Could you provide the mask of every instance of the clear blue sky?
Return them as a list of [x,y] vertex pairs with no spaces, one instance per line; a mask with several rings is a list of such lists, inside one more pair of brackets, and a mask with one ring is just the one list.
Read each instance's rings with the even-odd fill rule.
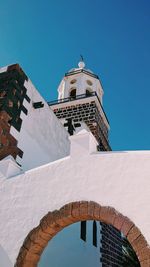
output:
[[150,50],[150,0],[78,0],[74,1],[64,0],[12,0],[0,0],[0,65],[3,66],[18,62],[23,68],[34,84],[46,100],[57,99],[57,87],[61,79],[66,71],[71,68],[77,66],[80,54],[84,55],[86,66],[98,74],[102,82],[104,91],[104,107],[109,119],[111,128],[110,137],[111,146],[113,150],[123,150],[150,149]]

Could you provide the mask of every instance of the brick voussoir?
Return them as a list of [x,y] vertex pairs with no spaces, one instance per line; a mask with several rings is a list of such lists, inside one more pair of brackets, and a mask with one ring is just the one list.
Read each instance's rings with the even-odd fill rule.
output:
[[[24,265],[21,265],[21,267],[37,267],[37,263],[36,262],[26,261],[22,264]],[[20,267],[20,266],[16,266],[19,267]]]
[[126,219],[122,214],[118,213],[119,214],[116,214],[113,224],[113,226],[119,230],[120,230],[123,224]]
[[67,206],[62,207],[59,212],[60,212],[60,218],[61,218],[59,222],[60,225],[65,227],[66,226],[72,224],[75,220],[72,216],[72,208],[71,204],[69,207],[67,203]]
[[[94,205],[93,214],[93,218],[96,220],[100,220],[100,216],[101,206],[99,204],[95,203]],[[92,208],[92,207],[91,206],[91,208]]]
[[132,243],[133,241],[138,238],[141,234],[141,233],[138,228],[134,225],[129,231],[127,235],[127,238],[132,245]]
[[76,219],[76,221],[80,220],[80,206],[79,202],[73,202],[72,205],[72,217]]
[[73,216],[75,204],[76,203],[72,202],[68,204],[63,207],[63,212],[65,215],[64,219],[67,219],[69,224],[70,224],[77,221],[76,217],[74,216]]
[[36,240],[32,241],[30,238],[30,236],[24,245],[30,252],[30,253],[37,254],[40,256],[42,252],[43,251],[45,246],[47,245],[48,241],[44,243],[46,244],[42,245],[42,242],[41,244]]
[[101,207],[100,214],[100,221],[108,224],[113,224],[114,221],[116,216],[117,216],[117,212],[112,208],[108,207]]
[[145,239],[141,234],[140,236],[138,236],[135,240],[134,239],[132,243],[129,241],[132,246],[137,254],[138,256],[138,250],[139,252],[142,248],[147,247],[147,243]]
[[145,260],[150,260],[150,247],[148,246],[147,246],[142,249],[138,251],[137,255],[140,262],[144,261]]
[[[19,262],[25,258],[28,252],[28,249],[24,247],[24,243],[19,252],[19,256],[17,258],[17,263],[19,260]],[[20,264],[20,266],[21,266],[21,265]]]
[[125,219],[122,225],[120,231],[125,235],[123,236],[127,236],[127,235],[131,229],[134,225],[133,222],[132,222],[126,217],[124,217]]
[[[35,264],[37,264],[40,259],[40,255],[39,255],[35,253],[30,253],[28,250],[28,253],[27,253],[25,258],[24,261],[23,265],[20,267],[24,267],[24,265],[27,261],[28,263],[28,267],[33,266],[37,266]],[[34,265],[30,265],[30,264],[34,264]]]
[[114,225],[114,222],[118,215],[118,214],[115,210],[114,208],[110,207],[108,207],[108,211],[109,215],[108,219],[106,223],[109,224]]
[[88,216],[88,202],[87,201],[83,201],[81,202],[80,203],[80,209],[79,207],[80,211],[80,218],[81,222],[83,220],[88,220],[89,219]]
[[40,244],[41,247],[45,246],[47,243],[52,237],[52,236],[48,234],[43,231],[41,225],[39,225],[39,226],[34,229],[34,230],[30,232],[29,236],[31,241],[35,242],[36,243]]
[[142,261],[141,260],[140,265],[142,267],[150,267],[150,259]]
[[55,235],[57,231],[55,227],[56,225],[54,218],[54,214],[51,212],[49,212],[46,216],[45,215],[41,221],[40,220],[40,225],[44,233],[46,233],[53,236],[54,235]]
[[94,216],[94,211],[96,203],[92,201],[88,202],[88,212],[87,210],[89,219],[91,219],[92,220]]
[[25,258],[29,251],[30,251],[31,254],[32,252],[32,248],[35,243],[33,242],[37,239],[31,240],[30,236],[30,232],[29,234],[25,240],[23,245],[24,247],[25,249],[26,247],[27,252],[25,256]]

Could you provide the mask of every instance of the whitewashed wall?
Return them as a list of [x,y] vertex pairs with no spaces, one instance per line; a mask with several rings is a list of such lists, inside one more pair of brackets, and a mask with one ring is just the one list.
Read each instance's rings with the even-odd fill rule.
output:
[[[23,170],[27,170],[41,165],[58,159],[68,155],[70,146],[68,138],[68,134],[47,104],[33,85],[29,79],[24,85],[27,89],[27,94],[31,100],[30,104],[25,99],[23,103],[27,110],[28,110],[28,114],[26,116],[22,111],[21,113],[22,125],[19,133],[12,125],[11,129],[11,133],[18,141],[18,147],[24,152],[22,160],[18,156],[16,161],[22,165]],[[44,103],[44,107],[39,109],[33,109],[33,102],[40,102]]]
[[72,147],[70,156],[28,171],[24,173],[11,178],[0,180],[0,239],[2,247],[4,248],[12,262],[14,263],[20,248],[29,231],[38,225],[40,220],[48,211],[52,211],[59,208],[68,203],[75,201],[80,201],[85,200],[90,201],[94,201],[104,206],[109,206],[113,207],[124,215],[131,219],[140,230],[150,245],[150,211],[149,207],[150,197],[150,151],[112,152],[94,152],[94,140],[91,141],[91,134],[84,131],[81,135],[71,137]]
[[2,247],[1,245],[0,248],[0,266],[3,267],[13,267],[13,265],[9,258],[7,254]]

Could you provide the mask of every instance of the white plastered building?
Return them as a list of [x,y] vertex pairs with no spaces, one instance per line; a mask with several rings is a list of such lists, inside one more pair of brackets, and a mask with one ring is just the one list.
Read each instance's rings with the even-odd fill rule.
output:
[[[17,257],[25,239],[31,230],[38,226],[42,218],[50,211],[58,210],[63,206],[69,203],[82,201],[93,202],[105,207],[111,207],[124,216],[130,219],[141,232],[143,237],[147,242],[146,249],[149,251],[150,237],[150,211],[149,207],[150,197],[150,151],[131,151],[113,152],[109,149],[107,137],[109,126],[106,116],[102,107],[102,100],[103,90],[97,77],[92,75],[91,71],[85,70],[83,62],[80,62],[79,68],[71,70],[65,77],[58,88],[59,96],[59,101],[50,107],[37,91],[29,79],[25,78],[24,82],[22,85],[26,93],[25,97],[21,103],[27,110],[26,115],[22,110],[19,114],[21,120],[21,124],[18,131],[6,115],[11,116],[10,106],[3,107],[1,118],[3,128],[7,128],[9,132],[6,137],[17,140],[17,145],[22,152],[22,158],[14,155],[6,146],[4,140],[2,144],[3,153],[9,150],[9,154],[0,161],[0,256],[2,260],[2,267],[11,267],[15,264]],[[93,123],[92,121],[90,125],[90,117],[86,121],[86,116],[84,113],[84,119],[79,117],[75,114],[77,121],[73,121],[73,128],[75,123],[80,123],[79,128],[74,135],[70,136],[61,123],[67,123],[66,117],[62,118],[54,115],[52,108],[57,116],[61,110],[64,114],[68,114],[74,110],[69,111],[70,101],[64,102],[61,100],[71,98],[71,106],[83,107],[87,105],[87,110],[93,103],[92,109],[99,110],[104,127],[102,136],[94,135],[90,129]],[[141,266],[149,266],[149,252],[140,260]],[[6,74],[12,75],[10,68],[4,68],[0,70],[0,79],[4,78]],[[76,89],[76,96],[83,95],[84,97],[75,98],[71,91]],[[101,142],[102,150],[98,149],[98,142]],[[97,125],[99,124],[99,119],[93,122]],[[90,94],[86,95],[86,90],[90,90]],[[10,100],[15,103],[14,96]],[[76,81],[71,84],[74,79]]]

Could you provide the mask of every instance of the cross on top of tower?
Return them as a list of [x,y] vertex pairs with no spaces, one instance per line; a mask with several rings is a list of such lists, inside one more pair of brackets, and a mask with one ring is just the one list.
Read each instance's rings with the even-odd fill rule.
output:
[[84,62],[83,57],[84,56],[80,55],[80,58],[82,62]]

